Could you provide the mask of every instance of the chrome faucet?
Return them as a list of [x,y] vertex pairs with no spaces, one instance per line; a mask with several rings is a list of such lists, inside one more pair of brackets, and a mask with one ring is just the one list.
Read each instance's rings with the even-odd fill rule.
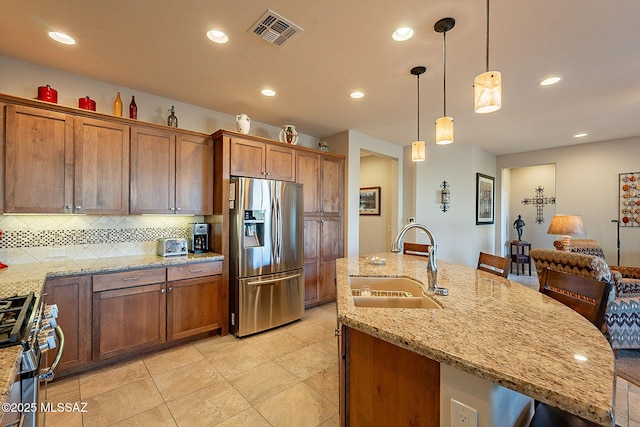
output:
[[445,288],[438,287],[437,282],[437,267],[436,250],[437,248],[435,238],[429,229],[424,225],[416,223],[409,223],[403,227],[394,239],[390,251],[398,254],[402,249],[404,235],[411,229],[417,228],[425,232],[430,239],[431,247],[429,248],[428,257],[429,259],[426,266],[427,270],[428,286],[427,290],[437,295],[448,295],[447,289]]

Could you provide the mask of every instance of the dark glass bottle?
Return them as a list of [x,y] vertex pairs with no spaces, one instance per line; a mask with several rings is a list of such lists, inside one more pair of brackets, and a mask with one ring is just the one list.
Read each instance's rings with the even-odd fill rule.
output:
[[167,123],[168,126],[177,128],[178,126],[178,120],[176,116],[175,115],[175,111],[174,106],[171,106],[171,109],[169,110],[171,114],[168,116]]
[[137,106],[135,100],[135,96],[132,96],[132,98],[131,102],[129,106],[129,118],[133,119],[137,119]]

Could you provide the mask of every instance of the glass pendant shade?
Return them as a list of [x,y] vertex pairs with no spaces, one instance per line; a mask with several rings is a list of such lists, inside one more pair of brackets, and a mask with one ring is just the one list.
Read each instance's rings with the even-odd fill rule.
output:
[[425,141],[414,141],[412,144],[412,161],[414,162],[418,162],[425,161],[426,159],[426,145]]
[[488,71],[475,77],[474,84],[474,91],[475,95],[474,100],[474,109],[476,113],[490,113],[499,110],[501,107],[501,73],[498,71]]
[[454,134],[453,117],[442,117],[437,119],[435,123],[436,127],[436,144],[443,145],[449,144],[453,143],[454,139]]

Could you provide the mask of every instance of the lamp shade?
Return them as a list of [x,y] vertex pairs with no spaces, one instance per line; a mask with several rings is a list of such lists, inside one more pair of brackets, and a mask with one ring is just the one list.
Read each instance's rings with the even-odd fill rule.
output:
[[412,144],[412,161],[414,162],[418,162],[425,161],[426,159],[426,145],[425,141],[414,141]]
[[474,111],[477,113],[490,113],[499,110],[501,107],[501,73],[498,71],[487,71],[487,72],[477,75],[474,81]]
[[586,231],[585,231],[581,216],[573,215],[554,215],[549,226],[547,234],[563,235],[562,241],[565,250],[568,250],[570,243],[570,235],[578,236],[582,236],[586,235]]
[[435,123],[436,127],[436,143],[440,145],[451,144],[454,140],[454,134],[453,117],[442,117],[437,119]]

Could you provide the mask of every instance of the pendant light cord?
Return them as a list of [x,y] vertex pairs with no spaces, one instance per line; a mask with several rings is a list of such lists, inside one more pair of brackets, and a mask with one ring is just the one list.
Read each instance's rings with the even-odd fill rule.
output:
[[420,117],[420,95],[419,97],[420,92],[419,85],[419,80],[420,76],[418,73],[417,78],[417,141],[420,141],[420,132],[419,134],[420,127],[419,123]]
[[443,71],[443,117],[447,117],[446,110],[446,34],[447,30],[443,31],[443,62],[444,64]]
[[486,17],[486,29],[487,27],[486,36],[486,70],[488,73],[489,69],[489,39],[490,41],[489,34],[489,20],[490,22],[489,15],[489,1],[491,0],[487,0]]

